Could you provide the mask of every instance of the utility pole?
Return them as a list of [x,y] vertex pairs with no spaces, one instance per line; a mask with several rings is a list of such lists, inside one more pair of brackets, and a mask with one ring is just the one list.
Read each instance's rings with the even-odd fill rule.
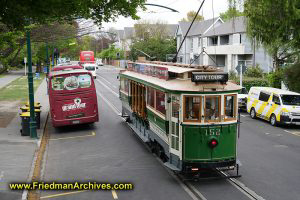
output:
[[31,52],[30,35],[30,31],[27,31],[26,34],[27,45],[28,63],[28,80],[29,96],[30,114],[30,123],[29,121],[30,134],[31,138],[37,138],[36,125],[35,117],[34,102],[34,90],[33,83],[32,64]]
[[46,42],[46,62],[47,72],[47,76],[49,73],[49,61],[48,48],[48,42]]
[[242,64],[240,64],[240,85],[242,88],[242,75],[243,73],[242,68]]

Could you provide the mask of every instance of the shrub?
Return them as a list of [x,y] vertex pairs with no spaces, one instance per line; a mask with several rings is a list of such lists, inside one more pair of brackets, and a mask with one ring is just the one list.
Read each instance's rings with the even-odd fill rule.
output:
[[263,70],[258,66],[260,65],[255,65],[257,66],[248,67],[244,75],[247,77],[263,78]]
[[238,82],[239,80],[239,78],[236,72],[234,71],[236,70],[230,70],[228,74],[229,78],[229,80],[231,80],[235,82]]
[[300,94],[300,78],[299,80],[300,74],[300,62],[297,63],[288,67],[284,70],[284,79],[286,84],[287,84],[288,89],[292,91],[299,92]]
[[269,83],[267,79],[258,78],[250,77],[244,77],[243,80],[243,86],[249,91],[251,87],[255,86],[260,87],[268,87],[269,85]]
[[281,88],[281,81],[285,80],[284,79],[284,71],[283,69],[279,69],[274,72],[268,74],[267,78],[271,87],[277,88]]

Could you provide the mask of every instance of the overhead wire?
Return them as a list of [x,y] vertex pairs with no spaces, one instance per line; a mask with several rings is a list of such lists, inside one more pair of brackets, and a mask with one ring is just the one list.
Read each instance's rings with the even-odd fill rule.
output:
[[192,21],[184,37],[184,38],[181,43],[177,51],[175,56],[174,57],[172,61],[175,62],[177,61],[177,57],[180,50],[183,44],[183,43],[185,40],[194,22],[202,7],[205,1],[206,0],[203,0],[199,8]]

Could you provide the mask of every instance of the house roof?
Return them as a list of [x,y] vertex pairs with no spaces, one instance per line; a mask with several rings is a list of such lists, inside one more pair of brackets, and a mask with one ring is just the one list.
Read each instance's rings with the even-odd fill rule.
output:
[[[195,21],[192,26],[187,36],[200,35],[204,33],[216,20],[220,19],[219,16],[218,18],[214,18],[198,22]],[[191,23],[191,22],[180,21],[179,24],[179,26],[181,30],[183,35],[185,35]]]
[[223,35],[235,33],[239,33],[246,32],[246,18],[242,16],[241,17],[237,17],[227,21],[224,23],[218,26],[213,29],[210,29],[206,34],[205,32],[204,36]]

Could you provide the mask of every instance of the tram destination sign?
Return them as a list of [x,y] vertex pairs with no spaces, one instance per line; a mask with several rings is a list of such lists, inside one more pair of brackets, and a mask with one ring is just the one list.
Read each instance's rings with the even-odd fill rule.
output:
[[228,80],[228,73],[207,73],[197,72],[193,72],[192,75],[192,82],[227,82]]

